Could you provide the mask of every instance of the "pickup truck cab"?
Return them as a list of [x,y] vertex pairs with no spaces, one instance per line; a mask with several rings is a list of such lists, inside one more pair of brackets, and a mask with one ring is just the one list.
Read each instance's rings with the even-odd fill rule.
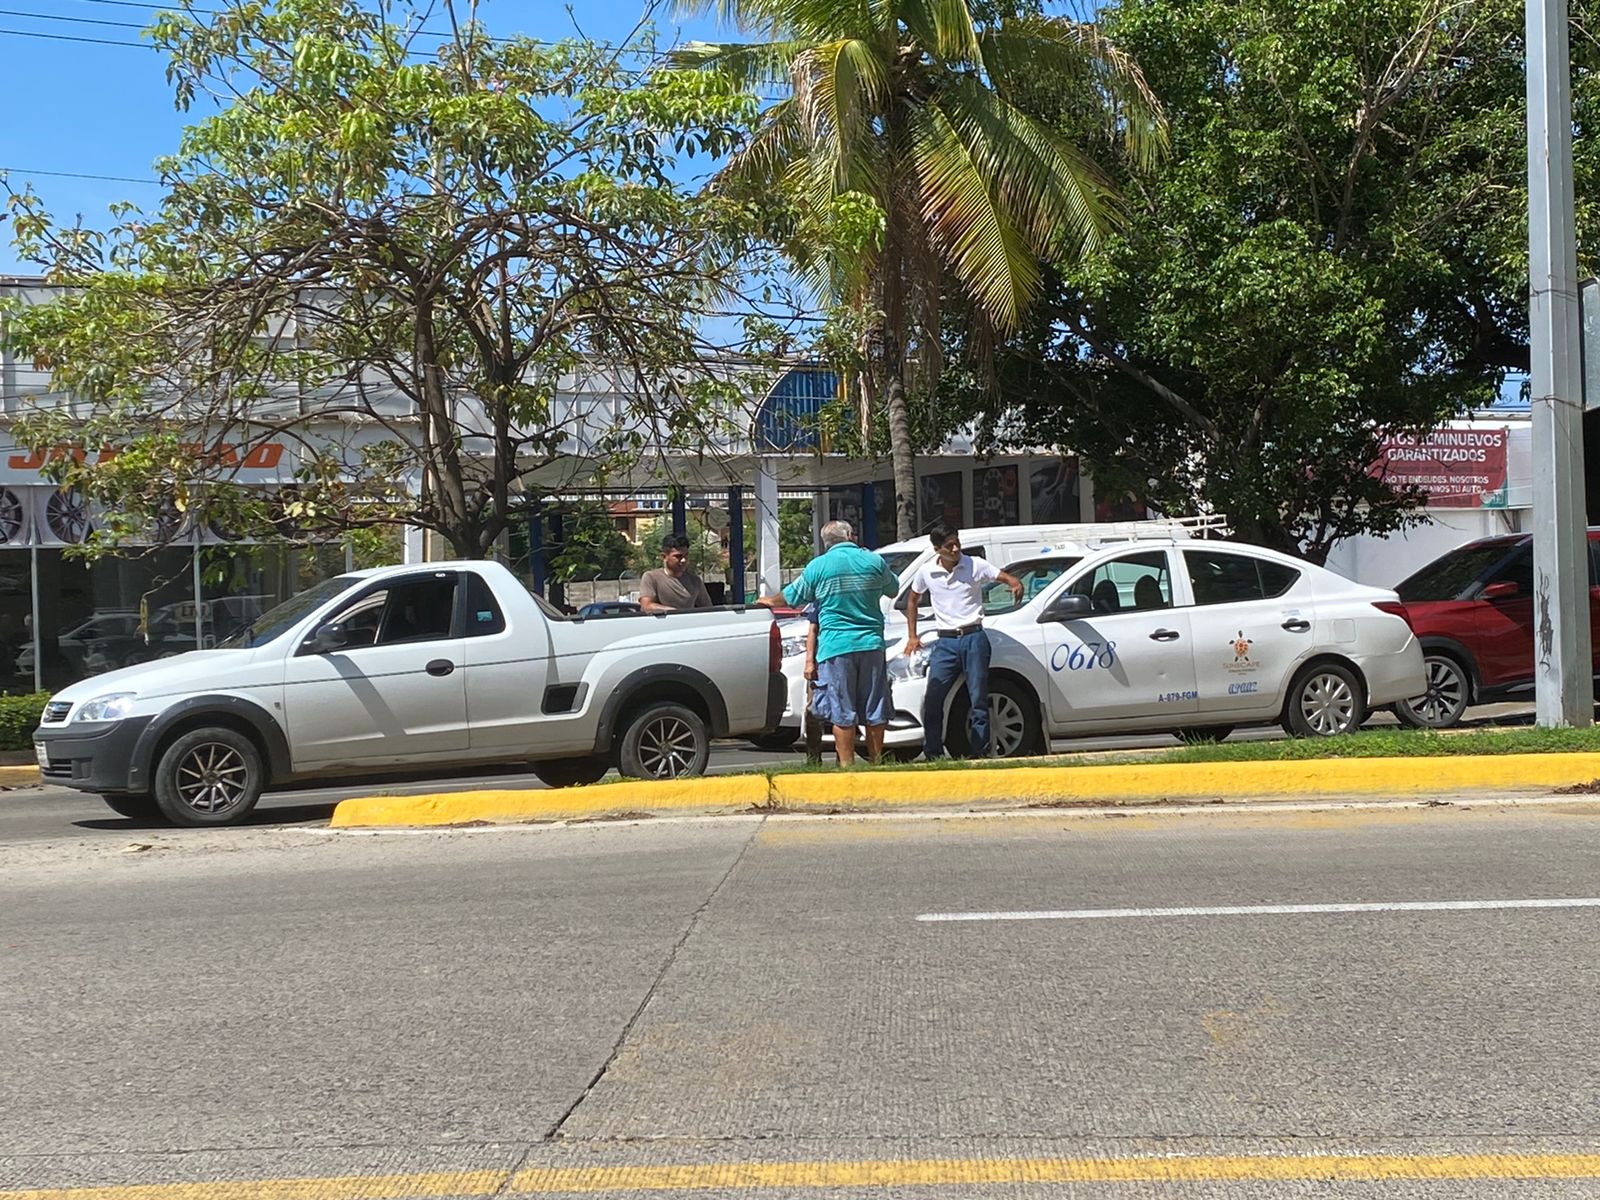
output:
[[503,565],[466,561],[384,568],[331,578],[265,613],[218,647],[118,670],[83,681],[51,697],[33,739],[44,781],[99,794],[118,813],[202,826],[233,824],[245,818],[266,788],[336,775],[389,773],[439,765],[525,761],[552,787],[595,782],[611,767],[637,778],[672,778],[703,773],[712,737],[753,735],[776,724],[785,700],[778,629],[766,610],[735,608],[570,619],[530,593]]

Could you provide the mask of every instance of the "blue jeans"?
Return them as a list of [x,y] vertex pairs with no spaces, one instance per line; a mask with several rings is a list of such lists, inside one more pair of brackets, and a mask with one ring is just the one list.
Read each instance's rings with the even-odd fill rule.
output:
[[969,728],[971,757],[987,757],[990,743],[989,672],[992,645],[986,630],[980,629],[959,637],[940,636],[931,646],[923,712],[925,758],[934,759],[943,755],[945,702],[958,677],[964,676],[970,703]]

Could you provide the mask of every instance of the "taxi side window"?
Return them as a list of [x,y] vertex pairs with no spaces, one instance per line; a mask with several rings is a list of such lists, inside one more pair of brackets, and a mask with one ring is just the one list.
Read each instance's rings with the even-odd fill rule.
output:
[[1286,565],[1249,556],[1210,550],[1183,550],[1197,606],[1271,599],[1283,595],[1301,575],[1299,571]]
[[1129,555],[1102,564],[1072,585],[1071,592],[1089,597],[1096,614],[1106,615],[1122,612],[1159,610],[1172,607],[1171,581],[1165,551],[1155,551]]

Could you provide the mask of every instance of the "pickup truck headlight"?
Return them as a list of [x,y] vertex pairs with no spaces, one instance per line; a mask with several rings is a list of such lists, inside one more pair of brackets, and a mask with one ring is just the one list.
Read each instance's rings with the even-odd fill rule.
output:
[[803,636],[787,637],[782,640],[781,647],[782,657],[786,659],[803,655],[806,649],[807,637]]
[[115,693],[95,697],[81,705],[73,717],[73,722],[100,722],[121,720],[128,715],[137,693]]
[[890,678],[894,681],[900,681],[923,678],[928,674],[929,652],[927,648],[923,648],[910,655],[903,655],[890,659],[887,665]]

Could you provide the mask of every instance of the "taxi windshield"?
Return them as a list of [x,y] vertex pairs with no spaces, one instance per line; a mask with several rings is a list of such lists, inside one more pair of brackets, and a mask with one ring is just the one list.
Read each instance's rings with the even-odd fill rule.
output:
[[1024,562],[1006,568],[1007,572],[1023,584],[1021,600],[1015,599],[1010,587],[998,581],[985,585],[983,608],[985,616],[999,615],[1016,611],[1029,603],[1065,572],[1081,561],[1079,555]]

